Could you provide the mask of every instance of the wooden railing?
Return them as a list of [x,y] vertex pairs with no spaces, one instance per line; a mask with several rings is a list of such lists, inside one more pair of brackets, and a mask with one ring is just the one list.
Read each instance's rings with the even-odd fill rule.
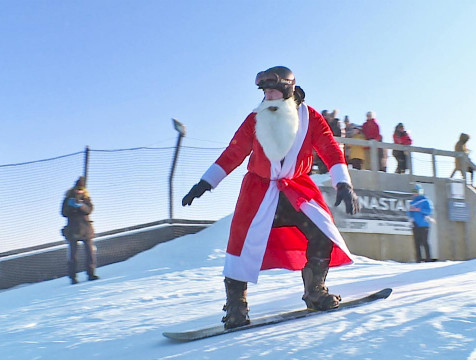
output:
[[[407,165],[410,175],[414,175],[414,169],[412,161],[412,153],[418,153],[431,155],[432,169],[431,174],[425,174],[426,176],[433,177],[450,177],[438,175],[438,167],[437,156],[441,156],[461,159],[461,168],[464,169],[471,167],[476,170],[476,165],[472,163],[467,154],[460,152],[451,151],[405,145],[391,143],[379,142],[375,140],[365,140],[348,138],[336,137],[336,139],[340,144],[349,145],[360,145],[369,148],[370,162],[370,170],[375,171],[379,171],[379,162],[378,149],[380,148],[390,150],[398,150],[406,152],[408,154],[407,159]],[[463,172],[463,177],[466,182],[466,172]]]

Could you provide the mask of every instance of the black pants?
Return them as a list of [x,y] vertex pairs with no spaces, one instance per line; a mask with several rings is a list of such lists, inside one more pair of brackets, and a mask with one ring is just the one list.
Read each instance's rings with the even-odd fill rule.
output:
[[308,245],[306,255],[308,261],[313,258],[329,259],[333,246],[333,242],[302,212],[296,211],[284,194],[280,192],[278,204],[272,227],[274,228],[288,226],[296,226],[304,235],[308,241]]
[[363,161],[362,159],[354,158],[352,159],[350,159],[350,164],[351,164],[353,169],[361,170],[362,168]]
[[[386,172],[387,170],[387,157],[386,152],[384,153],[384,149],[382,148],[378,148],[379,169],[379,171]],[[385,150],[386,151],[386,148]]]
[[78,257],[77,253],[78,245],[78,241],[82,241],[84,245],[86,258],[86,262],[87,268],[86,270],[88,275],[91,276],[95,274],[96,262],[96,253],[94,244],[92,239],[87,239],[83,240],[68,240],[69,244],[68,263],[68,272],[70,279],[76,278]]
[[413,227],[413,231],[416,253],[416,258],[417,262],[422,262],[421,246],[423,246],[425,250],[426,260],[426,261],[430,261],[431,259],[429,245],[428,241],[429,227],[421,227],[415,226]]
[[397,166],[396,173],[405,173],[405,172],[407,168],[407,162],[406,155],[404,152],[404,151],[395,150],[394,149],[393,154],[397,161]]

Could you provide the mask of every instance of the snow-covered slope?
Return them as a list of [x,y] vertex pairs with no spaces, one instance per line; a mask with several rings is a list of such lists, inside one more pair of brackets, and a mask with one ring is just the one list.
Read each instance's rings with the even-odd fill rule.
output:
[[[376,261],[361,257],[351,266],[331,269],[327,283],[333,293],[338,293],[346,300],[386,287],[395,289],[390,298],[371,305],[189,343],[174,343],[162,337],[162,331],[173,331],[212,325],[220,321],[225,297],[223,279],[221,275],[230,216],[199,233],[187,236],[162,244],[127,261],[97,269],[102,280],[87,282],[83,273],[80,277],[81,284],[70,286],[67,277],[0,292],[0,359],[135,359],[274,359],[476,359],[476,261],[409,264]],[[299,273],[282,270],[263,271],[257,285],[250,284],[248,294],[252,317],[302,307],[302,283]]]

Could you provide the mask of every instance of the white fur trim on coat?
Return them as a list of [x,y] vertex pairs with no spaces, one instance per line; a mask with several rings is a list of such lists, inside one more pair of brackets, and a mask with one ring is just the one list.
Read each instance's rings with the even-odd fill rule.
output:
[[226,172],[218,164],[214,163],[209,167],[209,168],[203,175],[201,179],[206,181],[213,187],[211,188],[216,188],[221,181],[227,176]]
[[346,164],[335,164],[329,171],[331,178],[333,188],[337,188],[337,184],[340,183],[346,183],[352,186],[351,178],[350,177],[347,166]]
[[224,270],[223,271],[224,276],[237,280],[247,282],[257,283],[268,240],[277,206],[279,197],[279,190],[277,189],[276,182],[271,182],[269,187],[253,220],[250,225],[240,256],[236,256],[228,253],[226,253]]

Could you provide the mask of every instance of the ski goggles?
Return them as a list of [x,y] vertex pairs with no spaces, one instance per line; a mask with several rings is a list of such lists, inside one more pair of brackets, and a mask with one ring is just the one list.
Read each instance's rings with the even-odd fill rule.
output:
[[259,89],[278,89],[282,87],[291,86],[295,84],[295,79],[285,79],[281,78],[278,74],[271,72],[266,71],[262,71],[257,74],[255,82]]

